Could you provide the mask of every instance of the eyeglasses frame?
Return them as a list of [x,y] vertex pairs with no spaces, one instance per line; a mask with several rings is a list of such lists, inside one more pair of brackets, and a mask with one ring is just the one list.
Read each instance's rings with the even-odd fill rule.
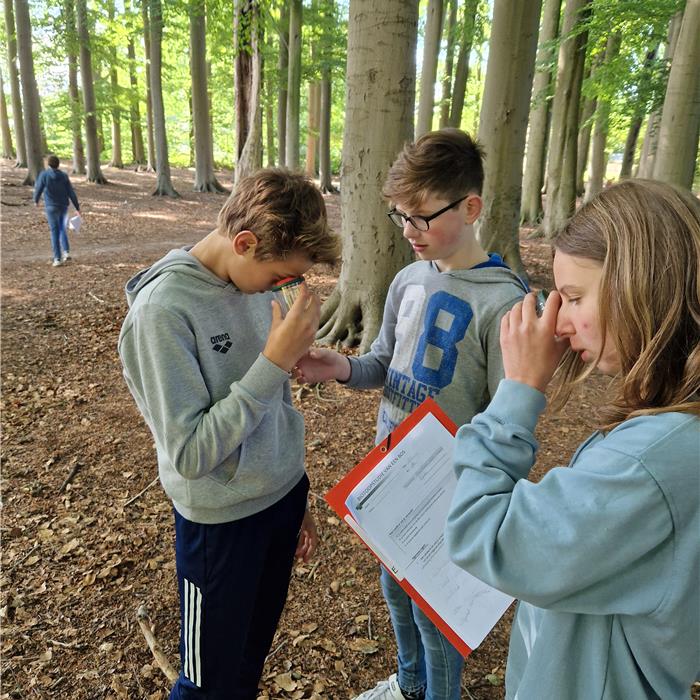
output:
[[[416,230],[425,232],[429,230],[429,222],[441,215],[466,199],[471,195],[467,194],[436,212],[428,216],[414,215],[416,216],[409,216],[401,212],[394,207],[387,213],[387,215],[394,225],[403,229],[407,220]],[[415,223],[416,218],[425,222],[426,228],[424,229],[418,227]],[[391,217],[396,214],[399,215],[405,222],[401,224],[399,224]]]

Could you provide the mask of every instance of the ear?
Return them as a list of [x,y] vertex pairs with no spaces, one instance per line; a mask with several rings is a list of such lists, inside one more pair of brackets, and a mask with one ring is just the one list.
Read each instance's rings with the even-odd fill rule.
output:
[[466,209],[466,224],[473,224],[480,215],[483,207],[483,202],[480,196],[475,194],[473,194],[468,196],[465,201]]
[[249,258],[254,256],[258,241],[258,240],[254,233],[248,230],[243,230],[236,234],[232,240],[232,248],[236,254]]

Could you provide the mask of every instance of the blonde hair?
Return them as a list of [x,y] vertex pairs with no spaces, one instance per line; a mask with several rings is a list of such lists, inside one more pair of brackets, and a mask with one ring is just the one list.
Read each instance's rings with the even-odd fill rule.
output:
[[[603,191],[594,199],[580,208],[552,242],[555,251],[597,262],[602,268],[599,296],[599,321],[603,336],[609,335],[616,349],[620,364],[620,372],[613,382],[613,394],[602,412],[602,428],[609,429],[632,417],[671,411],[700,413],[700,201],[690,193],[663,183],[647,180],[627,180]],[[569,350],[558,370],[554,401],[556,406],[563,405],[575,384],[580,382],[591,373],[596,363],[586,367],[577,355]]]
[[339,251],[339,241],[328,225],[326,208],[321,192],[307,176],[281,168],[266,168],[240,180],[219,213],[217,223],[219,232],[232,238],[241,231],[248,230],[254,233],[258,240],[254,255],[258,260],[285,259],[291,254],[301,253],[315,263],[335,264]]
[[391,202],[397,202],[414,207],[419,206],[427,196],[432,195],[449,200],[453,200],[471,193],[481,194],[484,180],[483,161],[483,151],[480,145],[465,132],[455,128],[444,128],[439,130],[426,133],[414,143],[406,144],[391,167],[383,191],[383,196]]

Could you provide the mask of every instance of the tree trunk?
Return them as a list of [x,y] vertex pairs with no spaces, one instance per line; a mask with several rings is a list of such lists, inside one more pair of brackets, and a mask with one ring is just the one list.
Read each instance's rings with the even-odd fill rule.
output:
[[306,165],[305,172],[310,178],[315,178],[317,174],[317,156],[319,136],[320,106],[320,85],[319,81],[309,81],[308,86],[308,127],[307,136]]
[[[597,100],[596,113],[591,152],[591,169],[586,188],[584,201],[589,201],[603,189],[608,157],[605,149],[609,127],[609,119],[611,106],[609,101],[599,96]],[[619,52],[622,37],[616,31],[608,36],[604,58],[604,63],[609,64]]]
[[334,193],[338,191],[332,183],[330,144],[331,124],[331,112],[332,98],[331,75],[330,68],[324,67],[322,71],[322,75],[320,87],[321,99],[320,133],[319,140],[319,168],[320,188],[323,193]]
[[86,0],[76,0],[76,13],[78,37],[80,45],[79,53],[80,59],[80,69],[83,93],[83,109],[85,117],[85,121],[87,156],[87,181],[103,185],[107,182],[101,171],[96,114],[96,107],[89,35],[88,30]]
[[355,345],[359,340],[361,353],[367,350],[379,331],[387,289],[395,273],[411,259],[410,248],[386,215],[386,205],[381,196],[380,189],[386,178],[389,166],[405,143],[411,140],[415,94],[415,61],[418,13],[418,0],[351,0],[349,10],[346,85],[346,121],[343,141],[341,203],[343,249],[341,273],[335,290],[323,306],[319,339],[326,344],[341,342],[346,346]]
[[[576,181],[577,136],[579,124],[579,106],[588,31],[580,28],[590,14],[591,0],[568,0],[565,11],[561,34],[563,38],[559,50],[556,88],[552,109],[552,127],[547,168],[547,198],[543,226],[545,235],[549,238],[563,226],[574,211],[576,195],[575,189]],[[571,35],[578,28],[578,33]]]
[[266,133],[266,143],[267,167],[274,167],[275,163],[275,155],[276,151],[275,144],[275,127],[273,109],[272,99],[269,80],[266,80],[266,98],[265,111]]
[[150,74],[154,129],[154,137],[156,152],[156,165],[157,183],[153,195],[161,196],[180,197],[172,185],[169,162],[168,147],[162,89],[162,36],[163,22],[161,0],[149,0],[150,18],[150,39],[151,69]]
[[214,175],[212,140],[210,132],[210,123],[206,52],[206,21],[204,0],[189,0],[191,92],[192,120],[194,131],[194,152],[195,174],[194,190],[198,192],[221,192],[225,191]]
[[442,93],[440,107],[439,129],[449,126],[449,116],[452,87],[452,77],[454,65],[454,55],[456,39],[456,30],[458,5],[457,0],[447,0],[448,6],[448,11],[444,14],[446,15],[444,33],[447,38],[447,42],[444,74],[442,84]]
[[75,22],[75,13],[73,0],[66,0],[65,4],[66,26],[66,42],[68,58],[69,99],[71,115],[72,153],[73,157],[72,174],[86,174],[85,159],[81,128],[81,111],[77,72],[78,56],[78,40]]
[[147,129],[147,163],[146,170],[150,172],[155,170],[156,157],[154,135],[153,112],[153,104],[151,92],[151,51],[150,28],[149,10],[148,5],[149,0],[141,0],[142,14],[144,33],[145,70],[146,84]]
[[[654,161],[658,144],[658,129],[661,117],[661,107],[653,110],[648,119],[646,130],[637,170],[636,177],[651,179],[653,174]],[[667,65],[671,64],[680,29],[683,14],[680,10],[674,14],[669,23],[666,43],[664,51],[664,61]]]
[[132,158],[138,169],[146,163],[144,148],[139,101],[138,85],[138,81],[135,69],[135,47],[133,37],[129,36],[128,48],[130,91],[130,128],[132,140]]
[[42,136],[39,118],[39,112],[32,49],[32,41],[29,9],[27,0],[15,0],[16,31],[17,49],[19,60],[23,106],[24,131],[26,139],[27,174],[22,184],[33,185],[43,168]]
[[426,26],[423,47],[423,54],[420,87],[420,95],[416,127],[416,138],[432,129],[434,106],[434,90],[437,73],[438,56],[440,47],[441,35],[443,20],[443,0],[428,0]]
[[[120,91],[118,82],[117,67],[117,53],[116,46],[112,45],[109,50],[110,56],[110,61],[109,72],[111,92],[111,132],[112,156],[109,166],[122,169],[124,167],[122,155],[120,108],[119,103]],[[114,5],[114,0],[110,0],[108,8],[109,19],[113,22],[115,10]]]
[[462,25],[462,31],[453,87],[452,92],[452,99],[450,111],[449,125],[456,128],[460,128],[466,91],[466,86],[469,73],[469,57],[471,52],[477,11],[479,4],[479,0],[466,0],[463,10]]
[[527,0],[514,6],[507,0],[495,0],[488,61],[479,128],[479,140],[483,145],[488,158],[483,191],[483,210],[479,227],[479,241],[485,250],[498,252],[513,270],[523,273],[524,269],[519,250],[519,225],[523,160],[537,45],[541,0]]
[[289,51],[289,10],[287,2],[282,2],[280,10],[280,31],[278,35],[279,48],[278,61],[278,83],[277,122],[278,144],[278,164],[284,167],[286,160],[286,124],[287,94]]
[[235,170],[235,182],[247,176],[262,166],[262,140],[261,107],[260,101],[262,70],[260,47],[260,9],[257,0],[237,0],[235,7],[234,39],[236,48],[235,75],[238,158]]
[[[597,100],[595,96],[589,97],[582,96],[582,108],[579,123],[579,131],[577,143],[576,188],[576,193],[577,197],[582,196],[585,192],[585,187],[584,178],[589,156],[590,146],[590,141],[597,104]],[[591,78],[604,56],[604,52],[596,57],[589,66],[585,68],[583,82]]]
[[655,179],[690,189],[693,183],[700,131],[700,40],[700,0],[688,0],[685,8],[669,76],[659,129],[658,144],[653,173]]
[[17,156],[15,167],[27,168],[26,139],[24,131],[23,112],[17,61],[17,49],[14,16],[12,0],[4,0],[4,10],[7,45],[8,66],[13,122],[15,134]]
[[293,170],[299,168],[299,150],[300,88],[301,70],[302,0],[290,0],[289,7],[289,43],[286,121],[286,149],[285,162],[286,166]]
[[536,224],[542,219],[542,191],[551,112],[550,107],[551,103],[552,69],[550,65],[553,58],[552,42],[558,34],[561,0],[545,0],[536,61],[537,69],[533,80],[532,102],[527,143],[527,158],[522,187],[522,205],[521,218],[523,223]]
[[6,102],[4,90],[4,85],[1,72],[0,73],[0,122],[2,133],[2,157],[10,159],[15,156],[13,147]]

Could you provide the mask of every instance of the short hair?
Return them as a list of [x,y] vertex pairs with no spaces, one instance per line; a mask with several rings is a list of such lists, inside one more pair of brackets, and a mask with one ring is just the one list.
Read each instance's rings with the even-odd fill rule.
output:
[[483,160],[484,156],[482,147],[464,131],[454,128],[445,128],[426,133],[413,143],[406,144],[391,167],[383,191],[384,198],[392,202],[399,202],[412,206],[418,206],[430,195],[451,201],[471,193],[481,195],[484,178]]
[[60,163],[59,159],[56,155],[52,154],[48,156],[47,163],[51,168],[56,169],[58,168]]
[[309,177],[283,168],[261,169],[239,181],[219,213],[217,222],[219,232],[232,238],[241,231],[248,230],[255,234],[259,242],[255,250],[255,257],[260,260],[285,259],[291,254],[299,253],[305,255],[314,263],[334,264],[338,258],[339,241],[328,225],[326,209],[322,194]]
[[[591,260],[602,266],[598,314],[601,333],[610,337],[620,361],[620,373],[613,385],[614,394],[602,413],[603,427],[609,428],[633,416],[672,411],[685,411],[700,414],[700,401],[696,395],[700,388],[700,201],[689,192],[661,182],[630,179],[605,189],[595,198],[580,208],[553,240],[554,250],[573,256]],[[559,372],[555,404],[561,405],[574,385],[590,374],[595,363],[586,367],[575,353],[568,350]]]

